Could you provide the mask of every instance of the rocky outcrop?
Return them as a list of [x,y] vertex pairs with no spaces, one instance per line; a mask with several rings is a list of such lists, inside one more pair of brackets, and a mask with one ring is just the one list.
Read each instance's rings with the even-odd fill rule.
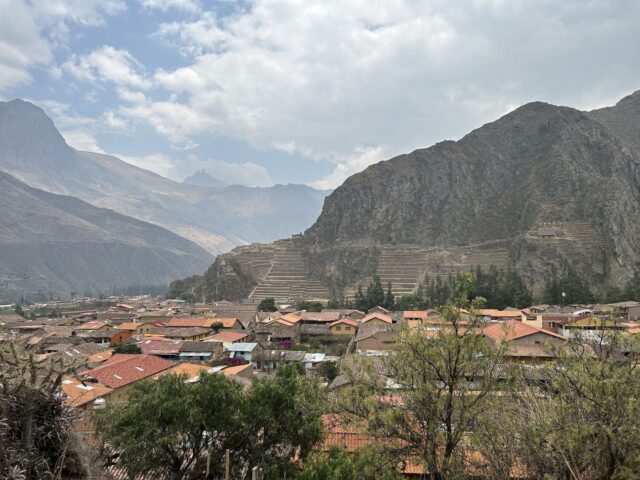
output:
[[631,276],[640,259],[640,152],[638,140],[640,132],[640,91],[609,108],[588,112],[536,102],[525,105],[497,120],[473,131],[457,142],[447,141],[373,165],[348,179],[326,199],[321,215],[298,241],[303,245],[312,276],[321,280],[338,296],[384,268],[389,269],[389,261],[381,261],[383,254],[388,257],[393,250],[415,251],[418,277],[438,272],[455,272],[486,261],[503,260],[516,269],[536,291],[553,265],[568,261],[597,288],[621,284]]

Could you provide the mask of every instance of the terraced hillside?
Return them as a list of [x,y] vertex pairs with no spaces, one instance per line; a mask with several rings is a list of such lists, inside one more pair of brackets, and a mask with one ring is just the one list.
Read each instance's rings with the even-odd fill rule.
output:
[[249,298],[257,302],[266,298],[274,298],[280,302],[289,302],[297,300],[328,300],[330,296],[328,289],[318,280],[311,278],[307,263],[303,256],[300,246],[296,246],[292,241],[281,241],[277,244],[282,247],[273,257],[269,269],[250,294]]
[[[445,141],[374,165],[350,177],[325,200],[322,212],[312,227],[295,240],[302,250],[279,255],[268,275],[263,278],[251,273],[241,281],[252,286],[229,293],[241,299],[253,292],[253,299],[272,293],[287,297],[310,294],[316,278],[335,296],[351,296],[359,284],[366,287],[374,274],[379,274],[383,283],[391,282],[395,295],[412,292],[424,276],[451,275],[478,265],[514,268],[534,292],[540,291],[552,270],[568,262],[596,292],[625,285],[640,263],[640,152],[636,134],[640,129],[640,91],[620,101],[616,106],[590,112],[535,101],[475,130],[458,141]],[[234,252],[219,257],[211,269],[216,270],[235,256]],[[226,276],[220,275],[215,287],[226,281]],[[240,265],[234,271],[248,270]]]

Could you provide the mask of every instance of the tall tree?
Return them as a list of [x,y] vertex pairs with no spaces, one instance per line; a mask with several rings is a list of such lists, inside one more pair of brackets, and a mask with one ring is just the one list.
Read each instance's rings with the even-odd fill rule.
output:
[[392,291],[392,286],[391,282],[388,282],[387,286],[387,290],[385,294],[384,300],[382,306],[387,309],[391,311],[395,309],[395,298]]
[[482,321],[478,315],[463,319],[463,310],[474,312],[483,305],[481,300],[467,300],[470,275],[460,277],[453,289],[458,293],[454,304],[448,304],[440,310],[445,326],[429,335],[418,329],[404,332],[398,343],[396,355],[387,358],[387,367],[400,388],[390,397],[376,376],[362,377],[343,393],[338,402],[346,414],[364,423],[373,435],[389,439],[386,444],[389,450],[403,456],[418,459],[425,465],[428,478],[435,480],[454,478],[462,469],[463,451],[461,444],[465,435],[472,430],[478,417],[491,403],[491,393],[497,388],[498,368],[502,350],[491,347],[481,333]]
[[376,306],[383,306],[385,299],[385,293],[381,283],[380,277],[375,274],[367,289],[366,299],[367,305],[367,309],[372,308]]
[[322,439],[323,429],[321,416],[325,402],[324,393],[317,378],[305,376],[303,369],[299,364],[293,363],[279,368],[274,378],[255,380],[247,396],[243,418],[242,435],[247,440],[238,448],[247,466],[259,466],[266,472],[268,478],[290,478],[296,466],[292,461],[295,455],[304,461],[311,452],[313,447]]
[[276,299],[269,297],[271,298],[266,298],[261,301],[258,306],[258,311],[269,312],[274,312],[278,310],[275,300]]
[[196,472],[204,472],[205,453],[211,454],[212,472],[221,473],[224,450],[233,443],[239,430],[243,401],[240,385],[222,375],[202,374],[198,383],[186,383],[184,377],[169,374],[161,376],[157,381],[143,381],[135,385],[126,406],[112,406],[100,412],[97,424],[104,444],[118,452],[121,464],[132,478],[142,474],[152,474],[175,480],[187,479]]

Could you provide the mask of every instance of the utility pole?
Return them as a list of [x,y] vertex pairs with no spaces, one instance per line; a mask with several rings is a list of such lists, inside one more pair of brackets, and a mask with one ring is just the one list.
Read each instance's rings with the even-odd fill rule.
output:
[[226,449],[225,454],[225,480],[230,480],[230,453],[229,449]]

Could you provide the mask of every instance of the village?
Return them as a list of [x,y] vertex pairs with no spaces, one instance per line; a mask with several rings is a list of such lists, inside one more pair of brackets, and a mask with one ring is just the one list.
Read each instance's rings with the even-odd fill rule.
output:
[[[307,376],[319,379],[329,395],[337,396],[353,382],[353,371],[367,361],[390,400],[402,398],[402,384],[386,363],[394,356],[402,335],[411,334],[429,338],[452,327],[438,309],[391,311],[377,305],[368,310],[316,308],[310,311],[291,305],[276,305],[272,298],[258,303],[221,301],[209,304],[188,304],[184,301],[150,296],[131,297],[110,297],[101,301],[89,298],[20,307],[15,314],[12,306],[3,306],[0,315],[0,341],[3,346],[12,345],[25,351],[38,362],[59,365],[64,371],[61,387],[67,406],[78,413],[74,429],[86,442],[97,442],[101,433],[93,420],[93,414],[111,405],[126,405],[131,393],[140,382],[155,382],[167,375],[179,376],[184,383],[197,383],[204,373],[225,376],[246,390],[258,379],[274,376],[280,367],[296,363]],[[610,304],[534,305],[525,308],[487,309],[459,308],[456,313],[458,325],[472,325],[492,349],[501,350],[500,364],[535,371],[554,361],[564,345],[576,338],[595,343],[610,331],[629,339],[640,333],[640,302],[627,301]],[[364,445],[385,441],[335,421],[336,415],[324,416],[324,437],[315,450],[327,452],[336,446],[352,453]],[[407,478],[422,478],[426,467],[419,462],[409,463],[400,472]],[[123,467],[111,466],[109,478],[127,478]],[[615,353],[624,357],[631,353],[623,348]],[[509,382],[508,373],[503,373],[498,381]],[[260,311],[267,304],[270,311]]]

